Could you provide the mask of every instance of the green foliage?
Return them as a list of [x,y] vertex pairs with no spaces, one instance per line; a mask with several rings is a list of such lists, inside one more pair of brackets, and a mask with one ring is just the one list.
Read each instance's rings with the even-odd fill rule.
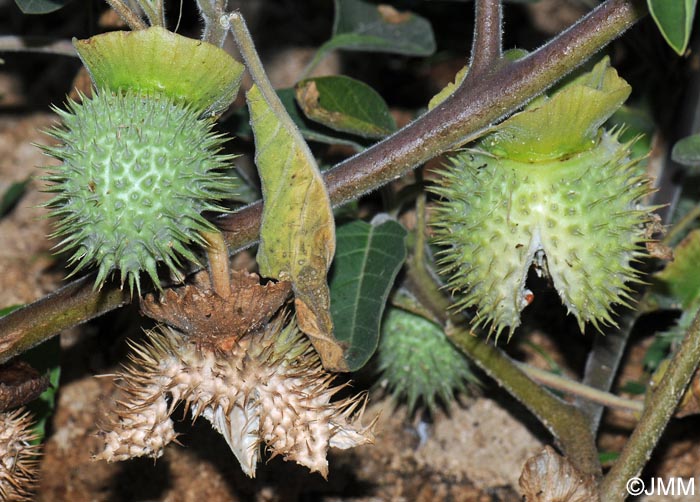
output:
[[46,14],[57,11],[62,8],[72,0],[15,0],[15,3],[24,14]]
[[675,144],[672,151],[672,157],[674,161],[689,167],[700,167],[700,134],[695,134],[682,139]]
[[[333,130],[309,119],[301,112],[297,104],[295,96],[296,92],[294,88],[288,88],[275,90],[287,113],[305,140],[332,145],[345,145],[359,151],[365,148],[361,142],[361,138]],[[250,124],[250,116],[246,107],[242,107],[233,111],[229,119],[233,124],[235,135],[242,138],[252,138],[252,131]]]
[[693,230],[674,250],[674,260],[655,276],[658,281],[657,286],[670,295],[685,309],[700,306],[700,268],[698,264],[700,260],[700,230]]
[[683,55],[687,47],[694,24],[693,23],[697,4],[697,0],[647,0],[648,7],[652,17],[667,43],[672,47],[677,54]]
[[394,53],[415,56],[426,56],[435,52],[435,41],[432,29],[427,20],[411,12],[399,12],[387,5],[378,5],[362,0],[335,0],[335,17],[331,39],[321,46],[319,53],[337,49]]
[[383,99],[374,89],[360,81],[344,76],[328,76],[308,79],[300,81],[296,86],[296,96],[297,102],[308,118],[337,131],[349,133],[368,138],[381,138],[395,131],[396,125],[387,105]]
[[362,367],[372,355],[376,349],[379,337],[379,327],[387,298],[396,276],[406,257],[405,231],[400,224],[392,220],[375,220],[371,223],[356,221],[340,226],[337,233],[337,250],[330,283],[331,293],[331,313],[334,322],[336,338],[341,342],[347,344],[346,357],[350,370],[356,370]]
[[46,434],[47,423],[53,414],[56,403],[56,395],[58,391],[61,371],[60,364],[60,358],[61,350],[59,337],[56,337],[23,354],[22,358],[41,374],[49,373],[49,387],[35,400],[30,403],[28,407],[35,419],[34,430],[36,434],[35,444],[42,442]]
[[379,368],[387,382],[389,390],[396,400],[406,398],[409,410],[414,410],[420,401],[431,410],[435,410],[438,399],[446,404],[452,401],[455,391],[465,391],[465,381],[476,381],[463,354],[450,343],[439,326],[424,318],[395,308],[390,308],[386,313],[382,326],[382,334],[378,352]]
[[16,204],[25,192],[30,179],[28,178],[19,182],[15,182],[11,184],[0,198],[0,218],[6,215]]

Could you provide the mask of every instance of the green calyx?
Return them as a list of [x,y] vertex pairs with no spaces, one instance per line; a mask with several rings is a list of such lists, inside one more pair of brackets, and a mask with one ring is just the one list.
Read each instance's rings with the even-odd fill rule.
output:
[[631,91],[630,87],[609,64],[609,58],[605,57],[591,71],[583,74],[562,86],[551,96],[542,96],[534,101],[523,111],[514,115],[497,126],[494,132],[483,139],[480,143],[480,147],[496,156],[526,162],[540,162],[569,156],[595,147],[598,143],[601,127],[614,112],[624,103]]
[[74,44],[79,55],[89,72],[96,88],[119,92],[131,90],[149,94],[165,95],[177,102],[181,102],[205,115],[218,115],[227,108],[236,97],[243,71],[243,65],[235,60],[223,50],[211,44],[181,36],[160,27],[130,32],[119,31],[98,35],[85,40],[73,40]]
[[439,326],[417,315],[393,308],[388,310],[383,322],[380,343],[378,348],[379,368],[387,382],[389,389],[397,400],[406,397],[409,411],[413,411],[418,403],[422,402],[432,410],[436,407],[438,398],[447,404],[452,401],[455,391],[464,391],[466,381],[476,381],[463,355],[448,340]]
[[67,111],[56,110],[64,123],[48,132],[62,143],[45,150],[63,163],[45,177],[51,184],[48,190],[56,195],[47,205],[57,220],[57,229],[54,236],[62,238],[59,247],[72,253],[69,262],[74,268],[72,275],[93,263],[99,268],[95,287],[100,287],[115,269],[121,270],[121,282],[140,291],[139,273],[144,270],[158,287],[157,264],[163,262],[176,276],[180,276],[181,259],[198,262],[190,246],[206,244],[199,232],[215,229],[201,214],[205,211],[226,211],[221,201],[232,197],[238,185],[226,172],[232,157],[220,153],[224,138],[212,131],[213,120],[202,120],[198,109],[185,106],[169,97],[128,90],[116,94],[103,89],[90,99],[84,98],[82,103],[68,102]]
[[632,263],[644,254],[644,229],[649,209],[641,206],[642,200],[651,190],[637,159],[629,160],[629,144],[620,144],[614,134],[603,133],[596,147],[562,160],[534,163],[496,157],[479,150],[464,152],[454,157],[451,164],[442,172],[443,178],[433,191],[443,197],[434,222],[438,243],[444,246],[440,262],[452,288],[462,293],[457,305],[462,308],[477,307],[475,325],[490,324],[490,329],[498,334],[508,326],[511,332],[520,324],[520,313],[532,300],[532,294],[525,286],[528,271],[533,264],[538,274],[548,276],[571,314],[576,317],[582,330],[586,322],[613,324],[610,309],[612,303],[627,304],[630,299],[628,282],[638,280]]

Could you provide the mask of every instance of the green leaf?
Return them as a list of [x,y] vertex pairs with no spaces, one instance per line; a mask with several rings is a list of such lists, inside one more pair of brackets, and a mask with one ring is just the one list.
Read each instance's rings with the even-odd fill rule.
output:
[[[357,137],[335,131],[310,120],[305,117],[299,110],[295,97],[295,90],[291,88],[275,90],[278,96],[290,117],[302,135],[306,140],[333,145],[343,145],[352,147],[357,151],[362,151],[365,147]],[[233,111],[228,120],[234,122],[233,129],[233,133],[238,137],[247,138],[252,137],[252,130],[249,123],[250,117],[247,108],[243,107]]]
[[433,32],[429,22],[420,16],[409,12],[400,12],[388,5],[376,4],[361,0],[335,0],[335,17],[332,38],[319,49],[321,53],[336,49],[393,53],[416,56],[427,56],[434,53],[436,46]]
[[264,204],[257,257],[261,275],[291,282],[294,291],[297,320],[300,329],[309,336],[327,370],[347,371],[342,347],[333,336],[333,325],[330,314],[330,297],[326,277],[335,249],[335,226],[329,197],[314,157],[274,92],[262,93],[256,84],[246,94],[256,146],[255,161],[260,175]]
[[38,443],[42,441],[46,432],[46,424],[53,413],[55,405],[56,394],[58,390],[61,370],[60,369],[60,341],[59,337],[55,337],[34,348],[22,355],[22,359],[42,374],[49,373],[49,387],[35,400],[28,404],[27,406],[35,418],[35,424],[34,429],[37,434],[37,438],[35,442]]
[[678,55],[683,55],[687,48],[693,26],[697,0],[647,0],[649,10],[651,15],[665,40],[674,50]]
[[0,309],[0,318],[5,316],[13,312],[14,311],[19,309],[23,307],[25,305],[19,304],[15,305],[13,305],[6,307]]
[[223,50],[211,44],[178,35],[160,27],[153,27],[148,29],[129,32],[117,31],[95,36],[85,40],[73,40],[74,44],[79,55],[89,72],[95,86],[99,89],[106,88],[114,92],[132,89],[141,92],[162,93],[174,99],[183,101],[191,106],[208,114],[220,114],[236,99],[244,67]]
[[58,10],[62,8],[71,1],[69,0],[14,0],[19,9],[25,14],[47,14]]
[[662,271],[654,277],[661,282],[660,286],[673,296],[681,305],[685,309],[697,305],[700,298],[700,268],[698,264],[700,260],[700,230],[693,230],[674,248],[674,260],[667,265]]
[[679,140],[672,149],[672,159],[676,162],[691,167],[700,167],[700,134],[696,134]]
[[380,324],[387,297],[397,274],[406,257],[406,230],[394,220],[379,222],[375,219],[372,223],[357,221],[339,227],[337,234],[337,251],[330,285],[332,302],[331,311],[335,327],[335,335],[338,340],[348,344],[345,357],[351,371],[355,371],[363,366],[376,350],[380,332]]
[[6,215],[14,206],[23,195],[29,182],[29,177],[23,181],[12,183],[2,196],[0,199],[0,218]]
[[332,129],[357,135],[368,138],[382,138],[396,130],[396,124],[385,101],[376,91],[363,82],[344,76],[327,76],[302,80],[296,86],[296,98],[297,102],[307,117]]

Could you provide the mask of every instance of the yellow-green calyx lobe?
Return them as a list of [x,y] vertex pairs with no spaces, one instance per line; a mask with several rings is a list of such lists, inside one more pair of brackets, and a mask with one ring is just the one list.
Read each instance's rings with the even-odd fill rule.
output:
[[644,254],[644,228],[650,209],[642,205],[651,188],[637,159],[630,159],[630,143],[619,143],[617,133],[602,131],[601,126],[629,94],[629,88],[604,59],[592,70],[567,84],[551,97],[539,99],[479,142],[477,147],[454,156],[433,191],[442,197],[435,220],[437,242],[443,246],[441,265],[451,288],[457,292],[459,308],[476,308],[475,325],[486,325],[498,335],[507,327],[511,333],[520,323],[520,313],[533,299],[525,284],[528,272],[533,264],[537,273],[550,279],[568,310],[576,317],[582,330],[585,324],[614,324],[610,309],[613,303],[627,304],[630,299],[628,283],[637,279],[632,263]]
[[85,40],[74,40],[74,44],[79,55],[89,72],[96,88],[119,92],[127,89],[152,94],[162,94],[177,102],[181,102],[208,115],[218,115],[227,108],[236,97],[243,71],[243,65],[235,60],[223,50],[211,44],[181,36],[160,27],[131,32],[119,31],[95,36]]

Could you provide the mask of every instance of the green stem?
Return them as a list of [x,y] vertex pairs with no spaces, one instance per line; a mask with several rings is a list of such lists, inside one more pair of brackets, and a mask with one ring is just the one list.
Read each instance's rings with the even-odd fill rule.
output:
[[698,312],[686,334],[685,339],[673,357],[664,376],[646,404],[640,420],[614,465],[601,484],[601,502],[614,502],[623,501],[627,498],[626,483],[632,477],[637,476],[649,459],[668,422],[673,415],[700,361],[700,312]]
[[225,0],[197,0],[197,5],[204,22],[204,27],[202,40],[222,48],[226,37],[227,29],[220,22],[221,17],[225,15]]
[[[513,111],[549,87],[635,23],[644,13],[633,0],[608,0],[572,27],[527,57],[504,67],[500,67],[488,78],[471,86],[460,86],[450,98],[390,137],[329,170],[324,175],[333,205],[340,205],[380,186],[408,172],[425,161],[473,137],[506,114]],[[89,276],[71,283],[52,295],[12,313],[0,320],[0,363],[17,355],[28,347],[23,337],[31,335],[32,343],[38,343],[74,325],[105,313],[123,304],[123,295],[113,290],[106,291],[101,295],[93,291],[90,281],[95,277]],[[232,252],[251,246],[257,240],[263,203],[257,202],[237,212],[216,220]],[[39,318],[47,320],[39,330],[34,323]]]
[[292,120],[270,82],[256,50],[251,36],[244,19],[238,11],[229,15],[230,28],[242,56],[245,61],[247,69],[256,85],[278,121],[293,137],[294,144],[300,146],[304,155],[308,158],[311,165],[316,165],[316,161],[297,127]]
[[138,30],[147,29],[148,25],[122,0],[105,0],[110,6],[126,23],[132,30]]
[[136,0],[150,22],[151,26],[165,26],[165,18],[162,0]]
[[556,390],[572,395],[609,407],[636,412],[642,412],[644,408],[644,403],[637,400],[627,399],[589,386],[539,368],[533,367],[523,363],[518,362],[514,363],[526,374],[535,381],[542,384],[551,389]]

